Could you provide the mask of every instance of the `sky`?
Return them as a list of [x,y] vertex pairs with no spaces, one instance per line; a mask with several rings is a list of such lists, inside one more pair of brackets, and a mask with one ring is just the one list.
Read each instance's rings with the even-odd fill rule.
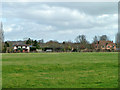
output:
[[94,36],[97,35],[97,36],[106,35],[110,38],[108,39],[115,41],[115,36],[118,31],[118,3],[116,2],[89,2],[48,2],[21,2],[3,2],[2,7],[2,21],[4,26],[4,30],[5,40],[22,40],[29,37],[35,40],[35,39],[40,40],[40,39],[44,39],[44,41],[55,40],[60,41],[58,42],[67,41],[73,41],[74,43],[76,36],[84,34],[89,42],[92,42]]

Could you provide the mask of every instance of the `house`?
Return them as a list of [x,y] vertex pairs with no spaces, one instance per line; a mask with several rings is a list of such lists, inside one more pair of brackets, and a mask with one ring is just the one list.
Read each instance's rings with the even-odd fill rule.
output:
[[46,52],[52,52],[54,50],[50,49],[46,49]]
[[40,53],[41,51],[42,53],[42,49],[36,49],[36,52]]
[[44,51],[47,52],[53,52],[53,48],[46,47],[45,49],[44,47]]
[[114,42],[113,44],[113,41],[98,41],[94,44],[95,50],[98,50],[107,51],[105,50],[110,51],[116,51],[117,46]]
[[26,45],[14,45],[13,50],[15,53],[21,52],[25,53],[26,52],[30,52],[30,47]]

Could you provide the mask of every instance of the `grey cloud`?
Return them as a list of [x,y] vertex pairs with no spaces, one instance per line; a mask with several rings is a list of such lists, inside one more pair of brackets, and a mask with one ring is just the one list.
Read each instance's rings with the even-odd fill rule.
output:
[[[109,35],[113,35],[110,37],[113,37],[117,30],[117,28],[113,26],[118,25],[117,24],[117,3],[3,3],[3,17],[6,18],[5,27],[11,27],[4,33],[6,34],[6,38],[10,38],[12,39],[18,36],[19,36],[19,38],[27,37],[42,38],[47,40],[48,39],[54,39],[63,40],[67,38],[70,39],[74,38],[77,34],[85,34],[91,37],[92,39],[92,35],[99,34],[97,35],[102,34],[101,32],[105,33],[107,32],[108,34],[108,29],[111,33],[114,29],[115,31],[115,33],[113,34],[109,33]],[[110,30],[109,27],[113,25],[112,29]],[[15,27],[11,26],[11,24],[15,24]],[[91,35],[87,34],[89,33],[93,33]],[[66,33],[70,33],[68,34],[66,36]],[[63,36],[61,39],[60,36]],[[20,35],[21,33],[22,35],[22,36]]]

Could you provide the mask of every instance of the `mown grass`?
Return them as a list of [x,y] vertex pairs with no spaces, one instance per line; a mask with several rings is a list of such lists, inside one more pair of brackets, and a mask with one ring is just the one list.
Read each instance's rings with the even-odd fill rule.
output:
[[3,74],[2,72],[2,76],[3,84],[2,82],[3,88],[117,88],[118,86],[118,53],[26,53],[17,53],[15,54],[3,54],[2,66]]

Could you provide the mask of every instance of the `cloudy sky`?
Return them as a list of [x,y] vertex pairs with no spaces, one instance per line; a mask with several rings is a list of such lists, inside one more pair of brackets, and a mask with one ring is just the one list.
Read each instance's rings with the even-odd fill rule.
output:
[[4,27],[5,40],[23,40],[23,38],[29,37],[33,39],[38,39],[36,40],[44,39],[44,41],[55,40],[62,42],[63,41],[67,41],[69,40],[74,41],[75,37],[79,35],[84,34],[90,42],[92,41],[94,36],[97,35],[97,36],[104,35],[104,34],[108,35],[111,40],[115,41],[115,36],[118,30],[118,9],[117,2],[101,2],[103,3],[95,2],[97,3],[89,2],[90,3],[86,2],[85,3],[81,2],[73,2],[75,3],[69,2],[63,2],[52,3],[54,2],[49,3],[45,3],[39,2],[40,3],[26,2],[22,2],[14,3],[16,2],[7,3],[9,2],[4,2],[2,6],[3,21]]

